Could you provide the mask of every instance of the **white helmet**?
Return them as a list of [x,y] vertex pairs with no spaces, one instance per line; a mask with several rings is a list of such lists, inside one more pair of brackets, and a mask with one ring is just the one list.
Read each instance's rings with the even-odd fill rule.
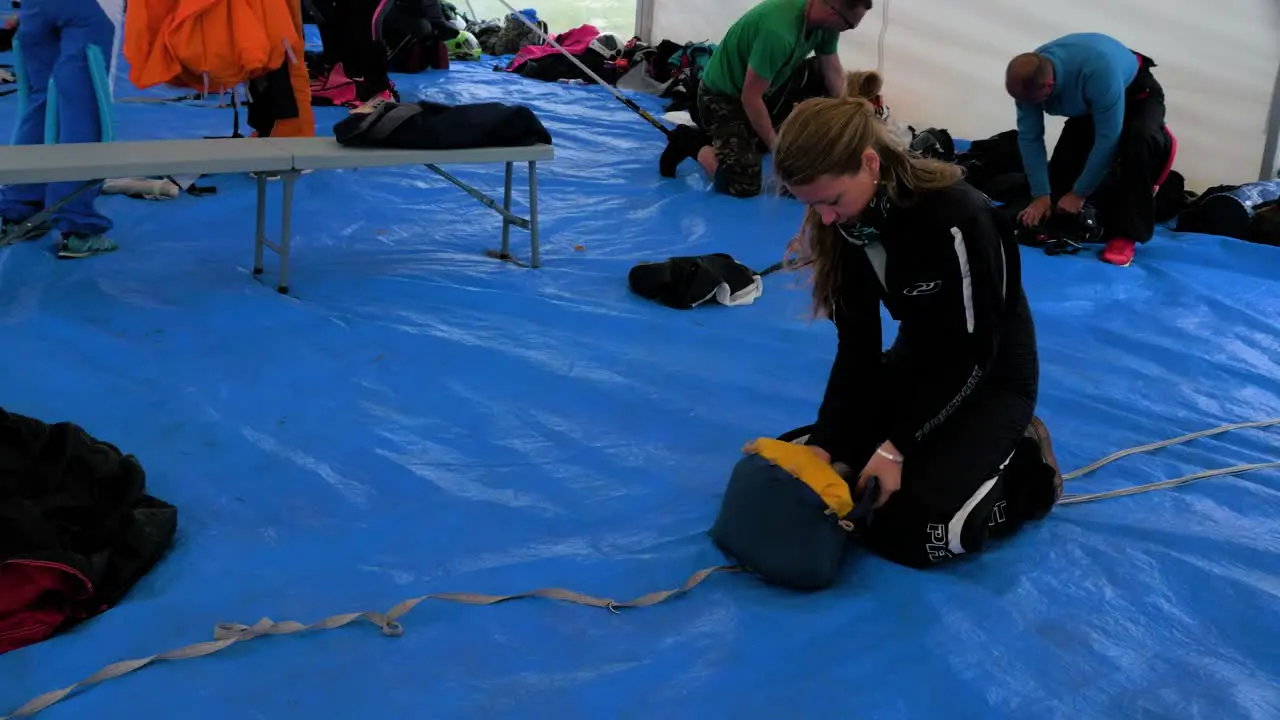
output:
[[615,60],[622,55],[623,48],[623,44],[615,34],[611,33],[601,33],[596,38],[591,41],[589,47],[609,60]]

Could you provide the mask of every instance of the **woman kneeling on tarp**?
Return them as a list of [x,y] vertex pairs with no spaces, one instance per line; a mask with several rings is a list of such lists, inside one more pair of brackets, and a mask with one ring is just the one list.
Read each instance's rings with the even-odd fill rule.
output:
[[[780,129],[774,162],[779,179],[807,208],[797,258],[812,272],[813,313],[833,319],[838,331],[838,349],[815,425],[792,432],[823,460],[861,469],[854,494],[860,495],[870,476],[879,479],[879,497],[873,521],[860,533],[867,547],[889,559],[915,568],[983,548],[988,538],[1012,535],[1025,521],[1045,517],[1061,494],[1061,480],[1046,427],[1034,414],[1038,389],[1038,358],[1033,320],[1021,282],[1019,252],[1011,227],[1003,227],[988,198],[963,181],[960,167],[915,155],[892,141],[870,102],[855,98],[813,99],[798,106]],[[901,326],[891,349],[882,352],[881,302]]]

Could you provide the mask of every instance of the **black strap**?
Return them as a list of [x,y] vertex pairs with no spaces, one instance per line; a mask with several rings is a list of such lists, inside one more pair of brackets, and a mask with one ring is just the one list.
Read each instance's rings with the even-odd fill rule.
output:
[[1076,254],[1083,249],[1082,245],[1068,238],[1054,238],[1047,241],[1043,246],[1043,251],[1046,255],[1053,256],[1061,255],[1065,254],[1072,255]]
[[855,506],[844,519],[851,520],[863,520],[871,516],[875,508],[875,504],[879,498],[880,490],[878,478],[870,475],[867,480],[862,496],[856,500]]
[[368,119],[361,124],[357,134],[363,137],[365,144],[376,145],[388,138],[401,124],[422,112],[422,107],[413,103],[406,104],[389,104],[370,114]]
[[181,190],[196,197],[217,194],[217,186],[200,186],[193,183],[185,187],[173,176],[165,176],[165,178],[171,182]]
[[228,136],[205,136],[205,139],[238,139],[246,137],[241,132],[240,112],[237,91],[233,88],[231,92],[231,103],[233,111],[233,127],[232,134]]
[[403,50],[411,44],[416,39],[410,35],[406,35],[396,47],[394,50],[390,50],[387,57],[388,63],[395,59],[399,54]]
[[231,94],[231,101],[233,112],[233,129],[231,138],[236,139],[244,138],[240,130],[240,113],[237,93],[233,87]]

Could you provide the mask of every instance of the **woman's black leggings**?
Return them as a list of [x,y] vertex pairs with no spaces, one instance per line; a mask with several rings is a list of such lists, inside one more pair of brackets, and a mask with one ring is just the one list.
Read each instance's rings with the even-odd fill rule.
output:
[[[1012,536],[1026,521],[1042,517],[1051,510],[1055,493],[1052,469],[1042,460],[1037,442],[1025,436],[1035,404],[1013,394],[993,392],[973,399],[962,417],[954,417],[936,432],[903,465],[903,485],[874,515],[858,537],[868,548],[887,559],[913,568],[924,568],[953,557],[981,552],[988,539]],[[810,425],[784,434],[778,439],[804,443],[809,433]],[[870,459],[877,443],[841,455]]]
[[358,99],[364,102],[392,88],[388,74],[388,52],[384,43],[376,39],[373,30],[373,22],[380,0],[336,0],[330,17],[325,17],[325,22],[319,25],[326,64],[332,66],[341,63],[347,76],[356,82]]

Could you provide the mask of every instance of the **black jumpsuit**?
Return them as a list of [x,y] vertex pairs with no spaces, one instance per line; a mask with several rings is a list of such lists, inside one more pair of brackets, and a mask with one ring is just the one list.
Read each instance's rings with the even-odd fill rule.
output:
[[[901,488],[877,511],[861,538],[871,549],[896,562],[917,567],[981,549],[989,537],[1011,534],[1026,520],[1045,511],[1029,508],[1018,468],[1041,461],[1037,453],[1028,450],[1024,436],[1035,410],[1038,387],[1038,358],[1033,320],[1021,282],[1019,251],[1011,229],[995,211],[987,197],[962,181],[946,189],[926,192],[907,205],[895,208],[881,193],[855,228],[840,228],[840,276],[833,294],[833,318],[839,335],[838,350],[815,426],[795,431],[858,471],[886,439],[905,457]],[[882,352],[881,303],[900,324],[893,347]]]

